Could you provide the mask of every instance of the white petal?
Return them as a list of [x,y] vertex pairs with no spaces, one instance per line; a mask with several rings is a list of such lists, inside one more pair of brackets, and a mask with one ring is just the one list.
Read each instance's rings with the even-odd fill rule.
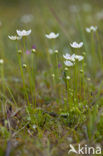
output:
[[74,64],[70,61],[66,61],[68,60],[64,61],[64,64],[69,67],[69,66],[73,66]]
[[27,31],[25,30],[21,30],[23,31],[18,30],[16,31],[19,37],[20,36],[21,37],[30,35],[31,33],[31,29]]
[[9,39],[14,40],[16,40],[16,36],[9,36],[8,35]]
[[91,29],[90,28],[86,28],[86,30],[89,34],[91,31]]
[[71,55],[67,53],[64,55],[62,56],[66,59],[69,59],[70,56]]
[[80,42],[79,45],[79,47],[82,47],[83,46],[83,42]]
[[0,64],[3,64],[4,62],[4,60],[2,59],[0,59]]
[[46,34],[45,37],[49,39],[54,39],[58,37],[59,35],[59,33],[55,34],[54,32],[49,33],[51,34]]
[[83,42],[80,42],[79,44],[76,42],[72,42],[74,43],[70,43],[71,47],[76,48],[81,48],[83,46]]

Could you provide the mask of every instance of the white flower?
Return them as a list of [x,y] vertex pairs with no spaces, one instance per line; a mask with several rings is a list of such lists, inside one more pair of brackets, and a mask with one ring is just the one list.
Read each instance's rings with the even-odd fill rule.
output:
[[58,54],[58,50],[53,51],[57,54]]
[[66,79],[69,80],[70,80],[70,76],[67,76]]
[[77,58],[78,61],[82,61],[84,58],[84,57],[80,55],[76,55],[74,54],[70,57],[73,57],[71,58],[76,60]]
[[21,37],[30,35],[31,33],[31,29],[27,31],[25,30],[19,31],[21,30],[16,30],[16,31],[19,37],[20,36]]
[[58,37],[59,35],[59,33],[55,34],[54,32],[49,33],[51,34],[46,34],[45,37],[49,39],[54,39]]
[[70,56],[70,60],[74,62],[75,60],[75,54],[74,54]]
[[38,128],[37,127],[34,123],[33,128],[34,129]]
[[80,55],[76,55],[73,57],[79,61],[81,61],[85,58],[84,57]]
[[69,67],[75,65],[70,61],[66,60],[65,62],[64,60],[64,64]]
[[23,64],[23,68],[27,68],[27,65],[25,64]]
[[79,61],[81,61],[85,58],[83,56],[79,55],[74,55],[76,54],[71,55],[67,53],[64,55],[63,56],[65,59],[73,62],[77,59]]
[[83,42],[78,43],[76,42],[72,42],[74,43],[70,43],[70,46],[74,48],[81,48],[83,46]]
[[89,34],[91,31],[91,29],[90,28],[86,28],[86,30]]
[[69,59],[70,58],[70,54],[68,53],[67,53],[64,55],[62,56],[66,59]]
[[0,64],[3,64],[4,62],[4,60],[2,59],[0,59]]
[[93,32],[94,32],[99,28],[96,26],[92,26],[88,28],[86,28],[86,30],[88,33]]
[[73,61],[74,62],[75,61],[74,56],[67,53],[64,55],[62,56],[67,60]]
[[20,36],[9,36],[8,35],[9,39],[14,40],[19,40],[23,38]]

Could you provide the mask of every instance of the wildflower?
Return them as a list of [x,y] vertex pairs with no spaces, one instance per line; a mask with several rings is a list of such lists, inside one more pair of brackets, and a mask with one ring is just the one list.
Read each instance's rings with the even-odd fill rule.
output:
[[0,59],[0,64],[3,64],[4,62],[4,60],[2,59]]
[[23,64],[23,68],[27,68],[27,65],[25,64]]
[[25,30],[19,31],[21,30],[16,30],[16,31],[19,37],[20,36],[21,37],[30,35],[31,33],[31,29],[27,31]]
[[91,80],[88,76],[87,80],[90,81]]
[[65,67],[65,71],[68,71],[68,69],[69,68]]
[[84,72],[81,68],[80,73],[84,73]]
[[28,50],[26,50],[26,54],[29,55],[31,52]]
[[88,28],[86,28],[86,30],[88,33],[93,32],[94,32],[99,28],[96,26],[92,26]]
[[33,44],[32,49],[36,49],[36,46],[34,45]]
[[53,51],[57,54],[58,54],[58,50]]
[[77,55],[73,54],[72,57],[76,60],[81,61],[85,58],[83,56],[79,55]]
[[9,39],[14,40],[21,40],[22,38],[22,36],[9,36],[8,35]]
[[79,61],[81,61],[85,58],[83,56],[79,55],[74,55],[76,54],[71,55],[69,54],[65,54],[67,55],[63,55],[63,56],[65,59],[73,62],[77,59]]
[[18,50],[18,53],[21,54],[22,54],[22,50]]
[[54,79],[55,75],[56,74],[52,74],[52,78]]
[[69,80],[70,80],[70,76],[67,76],[66,79]]
[[33,129],[36,129],[38,127],[35,125],[33,125]]
[[65,62],[64,60],[64,64],[69,67],[75,65],[70,61],[66,60]]
[[85,58],[83,56],[77,55],[76,55],[75,59],[79,60],[77,61],[81,61]]
[[67,53],[64,55],[62,56],[66,59],[69,59],[70,58],[70,54],[68,53]]
[[87,53],[83,52],[83,56],[87,55],[85,54]]
[[54,32],[49,33],[51,34],[46,34],[45,37],[49,39],[54,39],[58,37],[59,37],[59,33],[55,34]]
[[70,46],[74,48],[81,48],[83,46],[83,42],[78,43],[76,42],[72,42],[74,43],[70,43]]
[[32,49],[32,53],[35,53],[36,51],[36,49]]
[[75,61],[73,54],[71,57],[71,55],[67,53],[64,55],[63,56],[66,60]]
[[58,68],[62,68],[60,67],[62,66],[59,62],[58,67]]

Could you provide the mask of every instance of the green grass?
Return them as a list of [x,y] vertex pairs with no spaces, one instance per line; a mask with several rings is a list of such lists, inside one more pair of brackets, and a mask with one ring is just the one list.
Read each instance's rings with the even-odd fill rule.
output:
[[[4,63],[0,65],[0,156],[8,154],[11,156],[24,156],[28,155],[32,156],[36,155],[49,156],[58,156],[60,155],[67,156],[70,148],[69,145],[72,144],[76,149],[78,144],[96,147],[99,144],[102,148],[103,142],[103,79],[102,81],[103,73],[103,52],[102,35],[103,17],[97,16],[97,12],[101,12],[103,3],[102,1],[85,1],[79,0],[69,1],[39,1],[31,1],[28,3],[15,3],[15,5],[11,5],[4,4],[0,5],[0,20],[2,24],[0,27],[0,59],[4,59]],[[64,64],[63,54],[67,53],[81,55],[85,58],[81,62],[76,61],[74,66],[67,68]],[[8,35],[15,35],[17,29],[24,29],[28,30],[31,29],[33,33],[19,41],[13,41],[8,38]],[[33,18],[30,23],[26,23],[21,22],[21,17],[26,14],[32,14]],[[56,39],[49,40],[44,35],[51,32],[59,33],[61,35]],[[75,41],[79,43],[83,41],[84,45],[79,49],[74,49],[69,44]],[[84,30],[92,25],[98,26],[97,32],[88,33]],[[53,54],[48,53],[48,49],[53,49]],[[36,51],[31,50],[34,44],[36,47]],[[25,50],[30,50],[31,52],[28,56]],[[73,153],[69,154],[72,156]]]

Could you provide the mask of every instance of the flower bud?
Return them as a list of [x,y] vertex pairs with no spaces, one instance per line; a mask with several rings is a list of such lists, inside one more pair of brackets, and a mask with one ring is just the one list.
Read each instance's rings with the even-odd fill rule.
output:
[[68,69],[69,68],[65,67],[65,71],[68,71]]
[[23,68],[27,68],[27,65],[25,64],[23,64]]
[[32,53],[36,53],[36,49],[32,49]]
[[55,75],[56,74],[52,74],[52,78],[54,79]]
[[71,79],[70,76],[67,76],[66,79],[69,80]]
[[87,55],[85,54],[87,53],[83,52],[83,56]]
[[88,76],[87,80],[90,81],[91,80]]
[[22,54],[22,50],[18,50],[18,54]]
[[57,54],[58,54],[58,50],[53,51]]
[[3,64],[4,62],[4,60],[2,59],[0,59],[0,64]]
[[84,72],[81,68],[80,73],[84,73]]

